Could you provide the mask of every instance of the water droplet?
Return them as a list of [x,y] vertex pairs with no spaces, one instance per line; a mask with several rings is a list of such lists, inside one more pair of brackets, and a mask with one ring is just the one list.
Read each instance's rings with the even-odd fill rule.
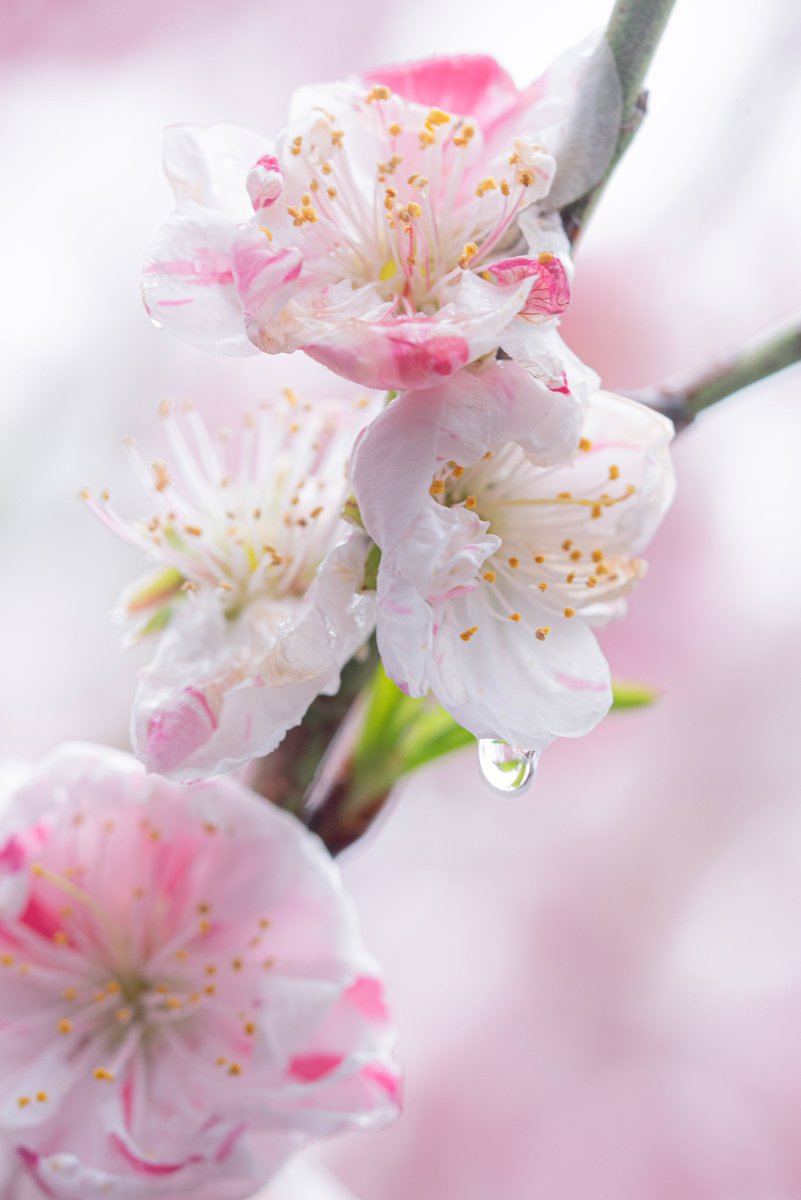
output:
[[498,739],[480,739],[478,745],[479,765],[483,779],[497,794],[506,795],[519,794],[525,791],[533,781],[536,775],[540,755],[540,751],[524,750]]

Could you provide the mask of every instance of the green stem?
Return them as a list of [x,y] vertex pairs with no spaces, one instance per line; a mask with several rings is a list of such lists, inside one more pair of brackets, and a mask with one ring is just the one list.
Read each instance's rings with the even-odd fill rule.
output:
[[573,244],[579,237],[616,167],[632,140],[645,114],[647,94],[642,90],[647,71],[663,33],[675,0],[617,0],[604,35],[614,57],[622,89],[622,120],[618,140],[605,174],[586,194],[568,205],[561,214],[566,233]]
[[649,393],[641,393],[636,397],[671,418],[679,431],[688,426],[699,413],[720,401],[788,367],[801,361],[801,328],[796,326],[781,332],[758,345],[748,348],[722,365],[716,367],[688,386],[673,390],[657,389]]

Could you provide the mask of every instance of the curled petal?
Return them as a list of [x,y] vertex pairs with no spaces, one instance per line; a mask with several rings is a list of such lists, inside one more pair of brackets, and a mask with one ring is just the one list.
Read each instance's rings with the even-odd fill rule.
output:
[[500,284],[506,284],[530,278],[532,285],[525,303],[518,315],[531,319],[545,320],[566,310],[570,302],[570,289],[567,274],[561,260],[552,254],[545,252],[537,258],[518,257],[497,261],[487,268],[487,273]]

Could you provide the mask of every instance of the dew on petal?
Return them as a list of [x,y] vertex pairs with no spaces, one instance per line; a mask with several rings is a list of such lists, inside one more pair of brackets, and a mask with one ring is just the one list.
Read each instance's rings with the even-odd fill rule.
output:
[[540,755],[539,751],[524,750],[498,739],[479,739],[478,748],[479,766],[483,779],[494,792],[501,795],[517,794],[526,791],[536,776]]

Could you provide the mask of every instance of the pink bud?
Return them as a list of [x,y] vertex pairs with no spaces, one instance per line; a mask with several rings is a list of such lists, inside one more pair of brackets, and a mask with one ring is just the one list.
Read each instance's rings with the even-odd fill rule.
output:
[[267,155],[260,158],[248,172],[247,181],[247,189],[255,211],[269,207],[278,199],[283,189],[283,175],[278,160],[273,156]]

